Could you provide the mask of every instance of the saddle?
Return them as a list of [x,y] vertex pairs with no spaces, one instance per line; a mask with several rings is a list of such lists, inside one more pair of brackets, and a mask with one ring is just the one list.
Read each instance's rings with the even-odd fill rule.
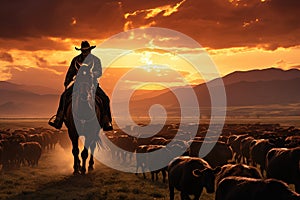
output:
[[[98,106],[100,110],[100,115],[97,115],[97,118],[100,125],[102,128],[104,125],[104,114],[105,116],[104,111],[103,102],[100,96],[97,96],[97,92],[95,95],[95,106]],[[64,115],[65,117],[65,113],[69,105],[72,104],[72,92],[68,92],[67,93],[65,97],[66,98],[65,101],[64,110],[63,108],[64,112]],[[70,90],[72,91],[72,89]]]

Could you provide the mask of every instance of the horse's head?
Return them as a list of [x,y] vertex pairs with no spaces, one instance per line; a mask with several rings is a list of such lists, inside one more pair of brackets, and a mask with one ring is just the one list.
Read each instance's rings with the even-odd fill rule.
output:
[[97,77],[95,77],[93,72],[94,66],[95,64],[93,59],[90,59],[90,57],[87,57],[80,67],[76,77],[77,90],[82,101],[89,101],[93,98],[95,90],[97,86]]
[[96,87],[92,77],[88,70],[89,69],[83,69],[78,72],[76,80],[77,82],[77,90],[79,97],[81,101],[90,101],[92,100],[93,92]]
[[81,119],[83,118],[87,120],[92,117],[94,117],[95,99],[95,94],[97,86],[97,79],[98,78],[94,77],[93,70],[94,64],[93,60],[86,59],[84,63],[81,64],[81,66],[78,71],[75,82],[74,88],[75,92],[75,97],[73,94],[73,99],[75,102],[73,106],[77,110],[81,117],[79,118]]

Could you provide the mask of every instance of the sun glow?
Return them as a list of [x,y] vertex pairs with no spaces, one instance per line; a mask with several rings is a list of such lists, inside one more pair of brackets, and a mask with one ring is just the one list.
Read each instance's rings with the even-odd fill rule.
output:
[[[149,64],[141,67],[141,68],[145,70],[145,71],[150,73],[151,72],[155,72],[159,73],[164,71],[164,70],[168,69],[168,68],[164,66],[154,65],[151,64],[150,66]],[[158,74],[158,76],[162,76],[164,74]]]

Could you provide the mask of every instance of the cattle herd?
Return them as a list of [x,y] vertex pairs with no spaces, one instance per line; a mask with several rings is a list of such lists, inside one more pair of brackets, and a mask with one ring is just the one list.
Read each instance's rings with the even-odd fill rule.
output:
[[0,130],[0,167],[2,164],[2,170],[17,169],[23,166],[27,166],[36,167],[43,152],[49,151],[55,149],[55,145],[59,142],[59,140],[62,136],[66,136],[66,134],[63,134],[58,131],[41,127],[39,128],[20,129],[14,130],[7,129],[5,130]]
[[[221,136],[209,137],[205,137],[208,129],[208,125],[199,125],[196,137],[192,137],[189,132],[181,131],[178,125],[174,124],[170,125],[165,125],[161,131],[154,136],[146,138],[141,137],[137,138],[130,135],[141,135],[138,129],[132,128],[128,128],[127,133],[132,132],[129,136],[120,130],[106,134],[113,144],[127,151],[115,150],[111,148],[111,155],[113,159],[118,160],[124,163],[129,162],[133,159],[127,152],[136,152],[136,175],[141,172],[144,178],[147,178],[145,172],[150,171],[152,181],[158,180],[158,174],[161,173],[163,182],[168,182],[170,195],[170,200],[174,199],[174,189],[180,191],[181,199],[188,199],[193,195],[195,199],[199,199],[204,188],[206,189],[207,193],[215,193],[215,200],[231,200],[240,199],[253,200],[266,199],[285,200],[300,199],[300,130],[294,127],[282,127],[278,124],[228,124],[224,126]],[[162,160],[158,155],[155,159],[150,153],[147,157],[142,154],[158,150],[162,150],[166,160],[171,160],[169,164],[158,170],[152,170],[154,163]],[[211,151],[203,158],[199,158],[199,152],[203,144],[209,143],[215,144]],[[174,152],[179,149],[185,150],[181,156],[174,156]],[[294,185],[295,190],[289,189],[288,184]],[[176,133],[176,140],[173,138]]]
[[[159,174],[162,174],[162,181],[168,183],[170,199],[174,199],[174,189],[180,191],[181,199],[190,199],[190,195],[199,200],[204,187],[207,193],[215,193],[215,200],[233,200],[237,199],[254,200],[266,199],[283,200],[300,200],[300,129],[293,127],[282,127],[277,124],[227,124],[223,127],[221,136],[205,137],[208,129],[208,125],[185,125],[189,126],[197,126],[197,134],[194,138],[189,132],[180,130],[179,124],[164,125],[160,132],[154,136],[148,137],[134,137],[130,135],[142,136],[138,127],[129,127],[127,131],[133,133],[129,135],[120,129],[104,133],[112,143],[120,149],[113,148],[113,145],[108,145],[106,150],[112,159],[123,163],[135,163],[136,176],[141,172],[146,180],[148,171],[153,181],[159,181]],[[0,130],[0,167],[2,164],[2,170],[13,168],[19,168],[26,165],[37,166],[42,153],[55,148],[58,142],[62,147],[69,146],[66,132],[43,128],[33,128],[24,130]],[[199,158],[199,152],[202,146],[210,143],[215,144],[211,151],[203,158]],[[171,161],[159,169],[155,168],[155,162],[164,159]],[[158,151],[163,152],[164,157],[158,158],[148,153]],[[175,152],[183,152],[178,157]],[[288,185],[293,185],[293,189]],[[176,133],[176,141],[174,138]]]

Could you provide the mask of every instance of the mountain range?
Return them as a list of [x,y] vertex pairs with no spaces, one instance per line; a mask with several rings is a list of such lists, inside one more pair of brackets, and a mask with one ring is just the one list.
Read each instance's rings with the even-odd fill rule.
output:
[[[230,115],[234,115],[234,111],[239,107],[269,107],[274,104],[274,108],[280,106],[295,105],[292,114],[299,114],[294,110],[299,110],[300,100],[300,70],[296,69],[284,70],[276,68],[270,68],[261,70],[239,71],[234,72],[222,77],[224,83],[226,94],[227,106],[231,112]],[[59,99],[59,93],[56,89],[39,86],[21,85],[5,81],[0,81],[0,117],[49,117],[56,112]],[[131,114],[136,116],[147,115],[149,107],[154,104],[158,103],[164,106],[168,112],[175,114],[180,114],[179,103],[174,94],[168,89],[157,91],[138,91],[130,103]],[[194,86],[193,88],[201,108],[210,108],[210,97],[207,85],[218,87],[216,79],[209,82]],[[184,97],[183,101],[184,105],[188,105],[191,100],[188,95],[188,90],[184,87],[180,88],[176,88],[176,93],[180,94]]]
[[[237,114],[242,115],[273,115],[277,113],[280,115],[300,115],[300,92],[299,88],[300,84],[300,70],[296,69],[284,70],[276,68],[269,68],[261,70],[239,71],[234,72],[222,77],[226,94],[227,108],[227,114],[233,116]],[[167,91],[162,94],[153,97],[135,101],[131,103],[131,112],[133,115],[142,116],[147,115],[149,108],[154,104],[162,104],[168,113],[172,113],[172,115],[180,116],[180,106],[178,101],[174,94],[170,91]],[[198,86],[193,87],[195,93],[201,110],[201,114],[208,115],[210,114],[211,101],[209,92],[208,85],[213,89],[219,90],[218,80],[213,80],[209,82],[197,85]],[[183,105],[189,105],[194,101],[190,98],[189,91],[185,88],[176,88],[176,93],[183,97],[185,97],[181,103]],[[270,111],[270,105],[274,109]],[[294,106],[287,106],[292,104]]]

